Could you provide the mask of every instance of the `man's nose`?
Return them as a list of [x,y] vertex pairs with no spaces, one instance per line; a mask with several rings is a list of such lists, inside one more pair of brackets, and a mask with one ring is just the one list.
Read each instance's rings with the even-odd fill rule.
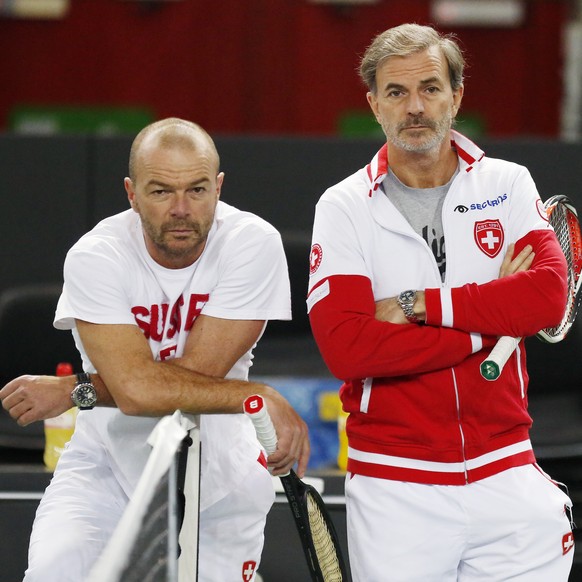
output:
[[186,194],[181,192],[176,192],[173,198],[173,203],[171,209],[172,214],[176,216],[186,216],[190,214],[189,200]]
[[412,115],[416,115],[424,112],[424,102],[421,96],[417,93],[412,93],[409,97],[408,104],[408,113]]

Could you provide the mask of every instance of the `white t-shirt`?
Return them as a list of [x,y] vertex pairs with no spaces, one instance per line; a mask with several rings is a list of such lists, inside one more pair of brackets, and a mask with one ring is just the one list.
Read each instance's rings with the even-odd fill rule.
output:
[[[271,225],[254,215],[219,202],[205,249],[194,265],[183,269],[165,269],[153,260],[146,249],[139,216],[131,209],[104,220],[77,242],[67,254],[64,269],[64,288],[57,307],[54,325],[59,329],[71,329],[86,372],[96,373],[81,343],[76,330],[75,319],[101,324],[137,324],[148,340],[155,360],[181,357],[189,330],[198,314],[228,319],[291,319],[289,277],[280,235]],[[244,415],[204,415],[201,421],[202,461],[201,510],[213,504],[231,491],[248,472],[251,463],[256,463],[260,450],[252,425]],[[136,485],[150,451],[146,439],[159,419],[127,416],[117,409],[97,408],[79,413],[76,430],[88,430],[100,437],[94,446],[104,446],[108,453],[112,470],[129,497]],[[253,356],[250,349],[228,372],[228,378],[247,379]]]

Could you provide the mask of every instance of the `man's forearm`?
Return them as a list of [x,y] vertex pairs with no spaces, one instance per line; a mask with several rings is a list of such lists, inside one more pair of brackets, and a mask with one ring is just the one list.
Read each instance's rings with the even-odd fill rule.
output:
[[[549,231],[534,231],[522,239],[521,245],[531,242],[535,252],[535,259],[530,269],[483,284],[468,284],[462,287],[430,289],[426,289],[426,321],[428,325],[449,327],[465,331],[493,335],[508,335],[518,337],[535,334],[542,328],[557,324],[562,316],[566,298],[566,269],[565,260],[553,233]],[[516,243],[516,250],[520,248]]]
[[[192,369],[192,364],[185,358],[175,358],[162,363],[165,365],[176,366],[188,371],[191,375],[190,379],[195,389],[203,385],[214,385],[220,382],[224,378],[213,377],[202,374]],[[97,406],[106,407],[117,407],[116,401],[99,373],[90,374],[91,380],[95,387],[97,394]],[[63,388],[63,401],[65,405],[70,404],[70,392],[73,390],[76,379],[76,375],[62,378]],[[258,384],[253,384],[258,391],[262,386]],[[161,362],[152,362],[156,365],[161,365]],[[242,381],[245,387],[249,384],[245,381]]]
[[[343,380],[371,377],[394,376],[427,372],[458,364],[479,348],[473,341],[469,333],[454,330],[407,323],[403,325],[379,320],[369,279],[362,276],[351,276],[341,275],[328,278],[330,292],[310,310],[310,320],[315,339],[324,359],[333,375]],[[393,311],[405,321],[400,306]],[[494,345],[490,338],[483,338],[483,344]]]

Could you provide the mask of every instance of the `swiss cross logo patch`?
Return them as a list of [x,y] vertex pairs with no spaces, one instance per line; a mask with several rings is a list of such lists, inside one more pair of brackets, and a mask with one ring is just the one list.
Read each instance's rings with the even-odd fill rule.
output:
[[244,562],[242,568],[242,580],[245,582],[250,582],[252,579],[257,565],[255,561],[250,560]]
[[315,273],[320,265],[323,257],[323,251],[321,246],[317,243],[312,245],[310,256],[310,273],[311,275]]
[[562,539],[562,547],[563,555],[567,554],[574,546],[574,539],[573,534],[574,533],[570,532],[566,534],[565,534]]
[[504,240],[504,233],[503,228],[499,220],[493,220],[477,221],[474,226],[474,237],[477,245],[481,251],[491,258],[493,258],[498,255],[502,248]]

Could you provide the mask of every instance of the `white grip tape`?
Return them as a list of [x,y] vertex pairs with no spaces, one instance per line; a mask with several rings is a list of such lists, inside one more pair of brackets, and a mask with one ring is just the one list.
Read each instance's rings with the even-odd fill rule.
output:
[[266,403],[260,395],[254,395],[245,399],[243,407],[245,413],[252,421],[259,441],[269,455],[277,450],[277,437],[275,429],[268,412]]
[[488,380],[496,380],[500,375],[506,363],[517,347],[521,339],[507,336],[504,336],[499,339],[488,357],[481,365],[481,373],[484,378]]

